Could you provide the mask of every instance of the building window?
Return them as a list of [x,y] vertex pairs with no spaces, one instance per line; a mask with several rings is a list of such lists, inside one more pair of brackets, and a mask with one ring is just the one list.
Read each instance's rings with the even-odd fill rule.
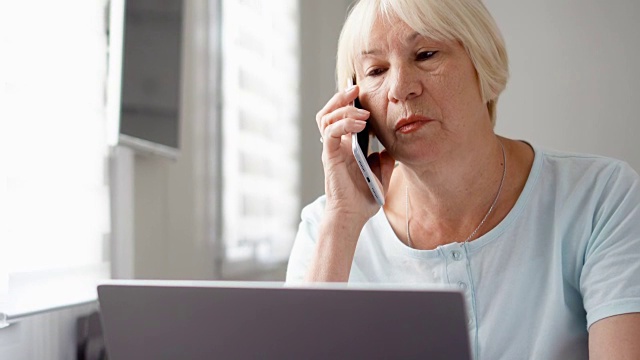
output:
[[226,262],[249,261],[260,263],[284,262],[288,257],[298,224],[299,186],[298,126],[299,94],[298,2],[294,0],[222,0],[222,137],[223,245]]

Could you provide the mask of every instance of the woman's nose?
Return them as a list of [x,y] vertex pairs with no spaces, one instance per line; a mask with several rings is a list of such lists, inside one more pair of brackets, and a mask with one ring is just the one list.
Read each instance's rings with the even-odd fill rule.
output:
[[390,82],[388,94],[388,100],[391,102],[405,102],[422,94],[422,86],[419,77],[408,68],[406,67],[400,67],[388,78]]

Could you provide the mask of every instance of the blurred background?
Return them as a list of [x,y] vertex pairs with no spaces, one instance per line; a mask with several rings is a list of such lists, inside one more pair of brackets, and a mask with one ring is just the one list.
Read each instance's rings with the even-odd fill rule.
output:
[[[0,359],[66,359],[74,357],[75,318],[95,309],[95,279],[284,280],[287,258],[295,235],[301,208],[322,194],[324,186],[315,114],[335,92],[334,69],[337,40],[351,0],[99,0],[19,1],[0,0],[0,255]],[[640,70],[635,64],[640,55],[640,2],[633,0],[598,0],[532,1],[484,0],[506,39],[512,77],[499,103],[496,133],[547,148],[599,154],[625,160],[640,172]]]

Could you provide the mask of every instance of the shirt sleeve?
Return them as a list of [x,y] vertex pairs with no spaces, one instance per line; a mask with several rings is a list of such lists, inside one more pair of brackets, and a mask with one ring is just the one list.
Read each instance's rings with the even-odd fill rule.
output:
[[301,213],[301,220],[291,253],[289,259],[286,276],[286,283],[291,284],[297,284],[302,283],[307,271],[314,253],[322,214],[324,210],[325,201],[325,197],[322,196],[314,202],[306,206]]
[[580,287],[587,316],[587,328],[600,319],[620,314],[640,312],[640,177],[628,164],[620,162],[614,168],[598,202],[594,215],[592,234],[586,248],[584,262],[580,278]]

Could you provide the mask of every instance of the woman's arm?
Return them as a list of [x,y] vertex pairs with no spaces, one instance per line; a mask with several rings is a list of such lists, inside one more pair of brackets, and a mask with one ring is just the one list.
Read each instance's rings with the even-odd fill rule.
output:
[[[348,281],[358,238],[366,222],[379,211],[379,206],[371,195],[369,188],[359,169],[351,149],[351,133],[362,132],[369,117],[369,111],[355,108],[351,104],[358,95],[359,89],[356,85],[344,91],[336,93],[316,116],[316,120],[323,139],[323,150],[322,159],[325,176],[325,191],[326,199],[325,210],[319,225],[315,249],[304,281],[315,282],[327,282]],[[371,154],[368,160],[375,174],[379,175],[384,190],[386,193],[395,162],[387,152]]]
[[590,327],[589,334],[589,358],[595,360],[611,359],[624,360],[640,359],[640,313],[629,313],[605,318],[596,322]]
[[314,255],[307,273],[305,277],[305,281],[312,282],[347,282],[348,280],[355,252],[357,241],[364,224],[362,221],[359,221],[335,214],[324,217],[319,230],[317,243]]

